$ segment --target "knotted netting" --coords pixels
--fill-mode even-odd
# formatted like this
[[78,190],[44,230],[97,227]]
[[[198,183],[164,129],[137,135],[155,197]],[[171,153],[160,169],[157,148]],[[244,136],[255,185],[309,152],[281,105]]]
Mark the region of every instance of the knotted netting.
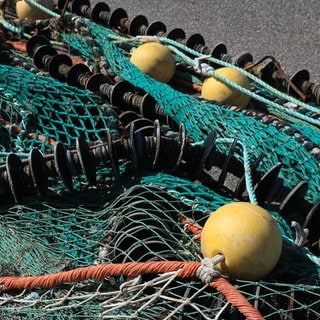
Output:
[[[37,138],[40,134],[45,137],[71,145],[75,142],[75,137],[82,136],[91,141],[104,139],[105,127],[109,128],[112,134],[116,134],[119,126],[113,110],[101,100],[101,98],[90,95],[74,87],[69,87],[62,83],[53,79],[9,66],[1,65],[1,86],[3,94],[1,97],[1,106],[2,117],[11,123],[21,124],[21,126],[14,129],[7,133],[12,140],[7,139],[8,150],[15,151],[23,150],[28,151],[37,144]],[[26,134],[31,134],[30,131],[34,135],[35,139],[27,139]],[[38,145],[42,148],[48,147],[48,145],[42,144],[38,140]],[[17,149],[11,146],[11,144],[15,145]],[[11,138],[10,134],[15,134]]]
[[[95,74],[94,67],[112,79],[111,85],[124,79],[131,84],[138,95],[150,94],[164,114],[180,125],[179,130],[168,123],[161,124],[136,112],[130,112],[123,101],[115,106],[107,96],[72,83],[65,79],[54,79],[44,64],[42,69],[18,45],[21,36],[29,38],[30,24],[20,22],[17,37],[11,34],[10,45],[4,52],[10,58],[0,65],[1,137],[1,233],[0,249],[1,283],[0,312],[1,318],[24,319],[242,319],[318,319],[320,315],[318,204],[319,198],[319,123],[314,114],[317,107],[299,102],[258,82],[253,82],[251,108],[243,109],[207,101],[178,89],[174,84],[163,84],[143,74],[128,60],[131,50],[150,38],[131,37],[76,15],[66,14],[58,20],[52,18],[35,28],[51,40],[57,48],[90,66],[90,76]],[[283,238],[282,254],[277,266],[267,277],[259,281],[246,281],[212,273],[212,264],[202,259],[200,244],[201,230],[208,217],[220,206],[236,200],[257,202],[269,210],[277,222]],[[157,40],[174,50],[177,63],[189,63],[200,56],[186,46],[159,36]],[[271,184],[281,184],[281,189],[272,188],[271,194],[280,190],[284,195],[264,197],[266,180]],[[282,164],[278,179],[263,180],[264,174],[277,167],[278,162]],[[205,76],[192,74],[193,81],[199,84]],[[208,264],[210,271],[205,272],[208,282],[201,274]],[[309,228],[309,242],[306,238],[305,227]]]
[[[112,41],[108,41],[108,32],[113,32],[109,30],[103,32],[98,26],[94,26],[91,31],[97,42],[101,44],[104,56],[109,63],[111,68],[123,78],[152,95],[163,109],[178,122],[184,123],[190,134],[196,141],[203,140],[206,135],[213,129],[217,130],[222,137],[237,138],[242,141],[245,141],[251,152],[257,156],[260,153],[264,153],[266,157],[264,161],[265,168],[268,168],[278,162],[282,162],[284,166],[283,170],[283,174],[290,185],[293,186],[301,180],[309,180],[312,197],[319,195],[319,175],[313,173],[318,172],[319,163],[318,159],[314,159],[313,155],[302,147],[300,142],[295,140],[295,135],[291,136],[285,131],[291,132],[286,128],[278,129],[270,124],[266,125],[263,121],[257,121],[249,117],[245,117],[242,113],[237,113],[210,103],[200,101],[189,95],[183,94],[173,89],[165,84],[160,83],[143,74],[129,62],[120,50],[114,45]],[[313,130],[308,137],[311,141],[319,142],[319,130]],[[273,139],[275,135],[278,139]],[[313,200],[317,201],[317,197]]]

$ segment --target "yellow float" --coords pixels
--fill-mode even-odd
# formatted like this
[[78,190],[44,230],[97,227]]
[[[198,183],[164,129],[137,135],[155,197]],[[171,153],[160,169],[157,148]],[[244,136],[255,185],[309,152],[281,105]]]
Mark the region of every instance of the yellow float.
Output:
[[[34,20],[42,20],[46,19],[51,18],[51,16],[43,11],[37,8],[24,0],[17,0],[16,3],[16,12],[19,19],[23,20],[27,19]],[[52,0],[36,0],[36,2],[40,4],[46,8],[50,10],[54,10],[54,5]]]
[[281,233],[274,218],[264,209],[257,205],[244,202],[234,202],[222,206],[209,217],[204,226],[201,235],[201,250],[204,257],[214,258],[217,254],[223,254],[224,260],[217,265],[217,269],[224,274],[238,279],[249,280],[258,280],[269,274],[273,269],[277,263],[280,257],[282,249],[282,238]]
[[170,49],[160,43],[156,42],[149,42],[144,44],[143,44],[134,50],[131,56],[130,61],[135,65],[143,72],[149,76],[161,82],[166,83],[170,81],[175,73],[176,63],[175,58]]
[[[229,104],[244,108],[248,106],[250,100],[250,96],[239,91],[227,85],[223,82],[213,77],[208,77],[204,82],[202,88],[201,94],[204,99],[208,100],[215,101],[222,104]],[[216,73],[246,89],[250,89],[251,85],[249,79],[239,71],[235,69],[228,67],[224,67],[216,70]]]

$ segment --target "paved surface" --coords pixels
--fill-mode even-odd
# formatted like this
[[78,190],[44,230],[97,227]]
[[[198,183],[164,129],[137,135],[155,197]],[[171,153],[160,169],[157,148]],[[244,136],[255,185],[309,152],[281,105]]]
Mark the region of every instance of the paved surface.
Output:
[[122,1],[118,0],[92,0],[93,4],[99,1],[105,1],[112,10],[120,7],[126,10],[130,19],[139,14],[145,15],[150,23],[157,20],[164,22],[169,30],[179,27],[183,29],[189,37],[194,33],[202,33],[208,47],[212,47],[219,42],[225,43],[229,53],[234,55],[242,51],[250,51],[255,61],[267,55],[273,55],[280,63],[286,73],[291,75],[300,69],[308,69],[310,73],[310,79],[315,82],[320,83],[320,0],[228,0],[178,0],[163,0],[159,1],[137,0]]

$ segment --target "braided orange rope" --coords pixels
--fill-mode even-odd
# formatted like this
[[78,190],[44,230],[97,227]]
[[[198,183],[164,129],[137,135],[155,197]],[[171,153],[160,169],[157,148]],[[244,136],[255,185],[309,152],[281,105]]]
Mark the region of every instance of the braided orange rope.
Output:
[[[195,277],[198,269],[202,264],[199,262],[162,261],[156,262],[136,262],[120,264],[105,264],[97,266],[90,266],[53,274],[39,276],[23,277],[0,277],[1,291],[7,291],[15,289],[52,288],[60,285],[64,283],[69,283],[78,282],[91,279],[96,279],[101,281],[106,277],[123,275],[129,277],[134,277],[142,274],[171,272],[180,270],[179,277],[184,278],[188,278]],[[216,278],[209,285],[214,288],[225,296],[228,302],[235,306],[249,320],[262,320],[263,318],[259,311],[255,309],[239,291],[223,278]],[[201,229],[198,225],[193,224],[189,221],[181,221],[187,224],[187,230],[195,234],[199,241],[201,234]],[[14,49],[22,52],[26,52],[26,45],[25,41],[15,42],[6,41],[12,45]],[[202,91],[200,86],[178,79],[179,81],[197,91]],[[0,33],[0,41],[5,42],[4,36]],[[46,138],[40,135],[37,137],[41,140]],[[74,62],[79,62],[75,57]],[[29,137],[34,137],[32,132]],[[54,145],[55,141],[49,141]]]
[[[154,262],[132,262],[120,264],[105,264],[80,268],[72,270],[48,275],[24,277],[0,277],[0,283],[2,291],[7,291],[13,289],[31,289],[39,287],[42,288],[52,288],[60,285],[66,283],[78,282],[91,279],[95,279],[102,280],[106,277],[123,275],[129,277],[134,277],[142,274],[155,273],[163,273],[176,271],[180,270],[179,277],[184,278],[190,278],[196,276],[197,269],[201,266],[200,262],[163,261],[162,261]],[[237,307],[242,314],[249,320],[261,320],[263,318],[259,311],[254,308],[239,291],[223,278],[217,278],[212,281],[210,285],[225,296],[228,302]]]
[[[223,278],[216,278],[210,285],[225,296],[230,303],[238,307],[239,311],[240,309],[239,304],[242,303],[241,311],[244,315],[244,309],[246,309],[249,315],[251,314],[252,306],[248,302],[245,297]],[[194,238],[196,240],[200,240],[202,228],[198,224],[194,223],[188,218],[179,217],[178,220],[181,223],[186,225],[186,230],[195,235]]]
[[194,238],[196,240],[200,240],[201,236],[202,227],[190,220],[190,219],[182,217],[178,217],[178,221],[183,224],[185,225],[186,230],[195,235]]

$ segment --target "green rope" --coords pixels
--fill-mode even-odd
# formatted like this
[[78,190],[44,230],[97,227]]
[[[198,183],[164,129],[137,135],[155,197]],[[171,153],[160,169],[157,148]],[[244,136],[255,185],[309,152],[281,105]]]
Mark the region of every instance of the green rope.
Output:
[[[299,100],[287,94],[282,92],[271,86],[254,75],[241,68],[224,61],[211,57],[208,57],[207,60],[212,62],[216,64],[219,64],[225,67],[229,67],[234,69],[240,72],[255,82],[269,91],[275,96],[279,98],[293,103],[312,112],[319,113],[319,108],[314,107]],[[175,47],[178,47],[196,56],[201,57],[200,53],[177,42],[173,40],[163,37],[159,37],[159,41],[161,42],[170,44]],[[194,59],[189,59],[191,65],[194,65]]]
[[53,17],[56,18],[60,17],[60,15],[47,8],[34,0],[24,0],[28,3],[44,12]]
[[23,27],[21,26],[15,26],[10,23],[4,19],[4,18],[1,14],[0,16],[0,24],[5,28],[17,34],[24,36],[26,38],[31,38],[31,36],[23,32]]
[[[221,75],[212,68],[207,71],[207,76],[211,76],[221,81],[227,85],[239,91],[240,92],[245,94],[258,101],[275,108],[280,110],[284,113],[293,116],[306,122],[315,125],[320,126],[320,120],[314,119],[287,108],[277,103],[257,94],[256,93],[237,84]],[[194,60],[185,55],[178,50],[173,46],[169,45],[168,47],[177,54],[183,57],[184,60],[191,65],[194,65]],[[285,97],[290,97],[286,95],[279,92],[276,96],[282,96],[281,98],[285,99]],[[234,68],[237,70],[243,70],[238,68]],[[208,59],[210,62],[211,60],[209,57]],[[309,108],[311,106],[308,106],[308,110]],[[316,111],[319,112],[319,110]]]
[[[306,256],[309,260],[317,266],[318,269],[320,266],[320,257],[315,256],[317,255],[312,254],[307,250],[303,247],[301,247],[301,253]],[[289,246],[290,247],[295,248],[296,246],[293,240],[284,235],[282,235],[282,237],[284,244]],[[320,273],[320,269],[318,272]]]
[[[241,141],[237,140],[236,142],[242,147],[243,153],[243,161],[245,176],[246,190],[247,190],[250,202],[254,204],[258,204],[254,191],[253,184],[252,176],[251,173],[250,158],[248,149],[245,143]],[[215,141],[218,143],[225,143],[230,144],[234,143],[234,139],[223,138],[219,138]]]
[[[224,61],[208,56],[204,56],[200,53],[192,49],[187,47],[180,43],[165,37],[147,36],[138,36],[135,38],[126,38],[112,34],[109,39],[115,39],[120,43],[122,38],[123,42],[134,42],[132,43],[151,41],[157,41],[166,44],[175,53],[191,66],[195,66],[195,59],[191,58],[176,48],[178,48],[200,58],[202,57],[206,60],[223,66],[232,68],[240,72],[252,80],[259,85],[270,91],[275,96],[279,98],[293,103],[312,112],[319,113],[319,109],[303,102],[276,89],[250,73],[243,69]],[[233,88],[247,95],[256,100],[271,106],[297,118],[301,119],[305,122],[320,126],[320,121],[296,112],[268,99],[240,86],[219,74],[211,67],[207,72],[207,76],[212,76]]]
[[[180,123],[184,123],[190,136],[196,141],[203,140],[213,129],[218,131],[222,137],[231,138],[236,137],[245,142],[252,154],[260,156],[263,152],[266,156],[261,166],[266,170],[277,163],[283,163],[281,175],[285,177],[288,186],[293,186],[302,180],[310,181],[308,195],[312,202],[317,201],[318,197],[319,176],[315,174],[318,170],[318,162],[309,151],[302,148],[301,142],[287,132],[285,128],[270,125],[262,119],[257,121],[251,117],[244,116],[241,112],[235,112],[217,104],[201,101],[192,96],[181,93],[166,84],[160,83],[144,74],[122,55],[121,50],[110,40],[109,35],[113,36],[114,32],[83,19],[83,23],[89,30],[91,36],[101,48],[105,59],[110,66],[110,69],[120,77],[132,83],[135,87],[140,88],[153,96],[163,110],[175,120]],[[320,132],[314,130],[313,134]]]

